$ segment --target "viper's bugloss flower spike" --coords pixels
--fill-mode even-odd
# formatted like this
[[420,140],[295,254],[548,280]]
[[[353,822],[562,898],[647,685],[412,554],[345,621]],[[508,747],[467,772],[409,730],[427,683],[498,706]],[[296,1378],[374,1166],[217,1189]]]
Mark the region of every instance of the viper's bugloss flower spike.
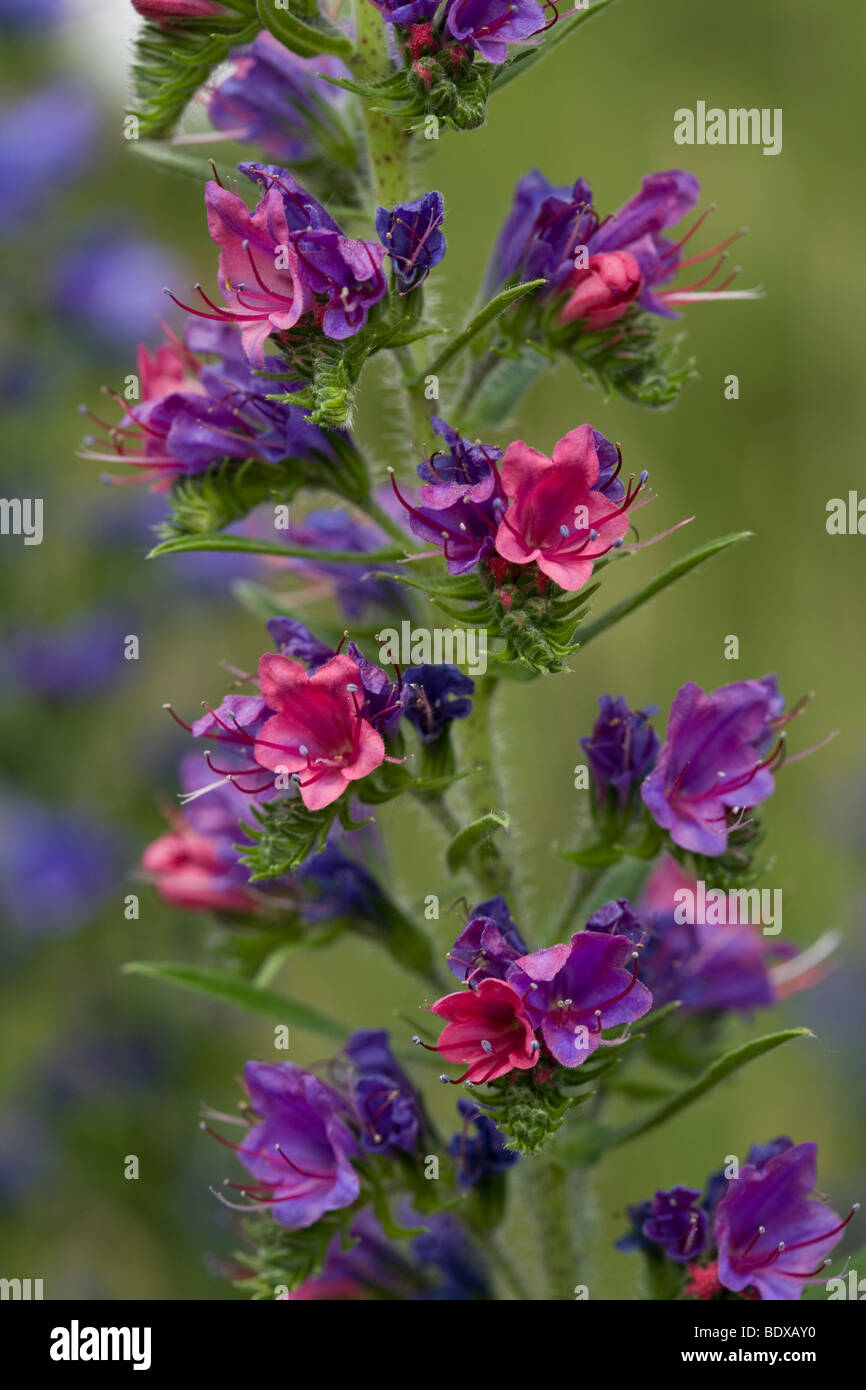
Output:
[[339,114],[348,101],[348,94],[318,74],[344,79],[351,75],[342,60],[329,55],[303,57],[289,50],[265,29],[249,45],[232,51],[230,72],[205,93],[209,120],[226,137],[260,146],[271,159],[284,166],[308,162],[324,149],[341,148],[348,138]]
[[605,1029],[637,1020],[649,1011],[654,1000],[650,991],[638,978],[639,951],[627,937],[585,931],[574,934],[569,943],[546,948],[520,958],[508,969],[507,982],[517,991],[534,1027],[539,1029],[547,1049],[561,1065],[572,1069],[582,1064],[599,1046],[614,1045],[616,1040],[607,1041],[600,1036]]
[[448,1151],[456,1160],[458,1185],[464,1190],[476,1187],[486,1179],[504,1174],[520,1159],[520,1154],[506,1146],[506,1139],[491,1118],[470,1101],[462,1099],[458,1101],[458,1109],[463,1119],[462,1129],[449,1140]]
[[460,980],[475,988],[485,978],[505,979],[509,965],[527,952],[526,944],[515,924],[503,895],[498,895],[476,906],[447,956],[449,969]]
[[444,199],[440,192],[432,191],[415,200],[397,205],[391,210],[379,206],[376,215],[376,232],[394,267],[395,282],[398,293],[404,295],[421,285],[434,267],[443,260],[447,248],[442,226],[444,219]]
[[676,695],[671,709],[665,741],[653,770],[642,785],[642,800],[657,824],[668,831],[673,842],[684,849],[707,856],[720,856],[727,848],[730,818],[735,810],[753,807],[768,799],[774,791],[773,769],[779,764],[784,746],[783,737],[771,749],[777,729],[785,722],[782,714],[784,699],[778,690],[775,675],[763,679],[734,682],[708,694],[693,682],[687,682]]
[[603,806],[612,794],[621,812],[654,766],[660,746],[659,738],[648,719],[657,712],[655,707],[635,711],[630,709],[624,697],[599,696],[599,714],[590,736],[579,739],[589,764],[597,802]]
[[473,990],[460,991],[441,998],[432,1005],[432,1011],[447,1022],[435,1047],[448,1062],[468,1064],[468,1068],[459,1079],[482,1085],[516,1069],[525,1070],[534,1067],[538,1061],[539,1048],[524,1002],[517,990],[503,980],[486,978]]
[[248,1201],[242,1205],[217,1194],[224,1203],[245,1210],[270,1209],[276,1222],[292,1230],[310,1227],[326,1213],[350,1206],[360,1194],[360,1180],[350,1160],[359,1156],[358,1146],[349,1127],[346,1106],[335,1090],[288,1061],[274,1064],[248,1062],[243,1071],[252,1111],[257,1118],[239,1145],[229,1145],[256,1182],[231,1185]]
[[351,1101],[361,1128],[361,1143],[368,1151],[386,1154],[402,1153],[418,1154],[423,1121],[417,1093],[390,1050],[388,1033],[384,1030],[358,1030],[351,1035],[343,1050],[350,1062],[348,1084]]

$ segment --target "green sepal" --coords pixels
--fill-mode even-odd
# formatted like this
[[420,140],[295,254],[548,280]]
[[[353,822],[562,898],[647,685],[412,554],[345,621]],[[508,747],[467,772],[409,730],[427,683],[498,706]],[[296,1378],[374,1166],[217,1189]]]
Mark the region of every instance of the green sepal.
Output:
[[146,21],[137,36],[131,72],[135,103],[130,113],[138,118],[140,135],[161,138],[169,136],[192,98],[217,66],[226,60],[231,50],[251,42],[262,27],[253,7],[253,0],[223,0],[223,7],[234,12],[202,19],[192,18],[162,26]]
[[250,980],[239,978],[233,971],[178,962],[131,962],[122,967],[123,973],[154,979],[200,994],[252,1014],[343,1041],[347,1034],[347,1029],[306,1004],[292,999],[276,991],[259,986]]
[[[277,8],[272,0],[256,0],[256,9],[262,25],[288,49],[304,57],[311,57],[328,54],[345,59],[349,58],[354,50],[352,40],[325,20],[315,10],[316,18],[310,24],[297,13],[303,8],[296,1],[292,0],[291,9]],[[304,12],[307,18],[313,18],[308,8]]]

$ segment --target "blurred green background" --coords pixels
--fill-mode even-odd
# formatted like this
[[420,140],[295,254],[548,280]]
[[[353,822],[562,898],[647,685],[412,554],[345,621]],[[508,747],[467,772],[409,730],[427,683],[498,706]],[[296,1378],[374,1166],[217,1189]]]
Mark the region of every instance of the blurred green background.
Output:
[[[626,1204],[677,1181],[696,1185],[725,1158],[780,1133],[820,1142],[820,1185],[842,1212],[860,1196],[866,1091],[862,1070],[866,800],[864,537],[826,535],[826,501],[865,486],[861,368],[863,180],[855,175],[866,136],[857,66],[866,27],[860,8],[733,0],[721,10],[677,0],[622,0],[493,102],[485,130],[441,139],[418,179],[446,195],[448,254],[436,281],[443,317],[456,325],[473,297],[516,179],[535,165],[560,184],[584,174],[602,211],[620,206],[648,172],[681,164],[700,175],[716,240],[745,224],[752,232],[736,249],[744,285],[765,285],[763,301],[688,306],[684,325],[702,375],[670,413],[605,402],[563,364],[533,390],[498,443],[521,436],[543,451],[585,419],[622,444],[627,468],[651,470],[654,531],[696,514],[688,530],[616,567],[604,583],[603,608],[701,540],[748,527],[756,536],[593,645],[566,676],[507,689],[498,734],[520,893],[514,911],[526,935],[542,934],[568,880],[549,843],[573,844],[583,808],[572,773],[602,690],[665,708],[687,678],[707,687],[776,670],[789,701],[812,689],[817,697],[792,736],[800,748],[840,729],[831,746],[782,773],[764,818],[775,863],[764,883],[784,890],[785,938],[805,944],[831,925],[845,930],[843,963],[827,981],[770,1015],[728,1029],[729,1042],[788,1023],[809,1024],[817,1035],[766,1058],[665,1129],[611,1156],[598,1172],[581,1280],[596,1299],[638,1296],[638,1263],[611,1250]],[[0,864],[12,879],[0,958],[0,1274],[44,1278],[47,1298],[240,1298],[213,1268],[237,1244],[208,1188],[228,1172],[227,1156],[196,1128],[200,1102],[232,1108],[243,1061],[272,1054],[272,1029],[192,997],[119,974],[127,959],[207,959],[215,928],[172,911],[133,876],[138,853],[163,827],[158,801],[175,795],[174,765],[189,745],[160,708],[167,698],[187,714],[225,691],[219,661],[249,667],[264,648],[261,629],[227,594],[233,567],[199,565],[186,556],[147,562],[148,522],[142,489],[102,488],[94,465],[74,458],[81,431],[74,409],[135,369],[133,343],[91,321],[87,264],[65,266],[80,303],[64,306],[57,280],[76,245],[107,222],[161,247],[178,289],[212,274],[214,258],[196,185],[135,160],[120,134],[132,7],[68,3],[66,19],[50,31],[3,37],[2,110],[60,76],[85,84],[99,105],[99,133],[85,167],[3,235],[0,340],[3,494],[45,497],[45,542],[36,548],[2,537],[3,635],[8,644],[72,621],[98,612],[112,634],[105,673],[75,691],[29,687],[3,668]],[[297,951],[281,982],[291,993],[356,1026],[390,1026],[401,1039],[420,1001],[417,986],[365,944],[345,939],[325,952]],[[69,889],[40,864],[12,873],[13,826],[20,808],[61,808],[103,862],[77,916]],[[378,816],[390,846],[391,888],[421,917],[424,895],[457,896],[441,865],[441,839],[417,808],[399,803]],[[673,111],[696,104],[784,109],[784,151],[772,159],[755,147],[676,147]],[[368,444],[393,403],[371,383],[360,424]],[[291,1057],[304,1064],[322,1056],[322,1041],[295,1033]],[[118,281],[120,303],[146,281],[132,263]],[[70,912],[27,913],[37,889]],[[444,952],[456,931],[455,917],[434,924]],[[124,662],[121,638],[139,635],[140,660]],[[140,920],[125,920],[122,899],[140,893]],[[433,1087],[432,1100],[445,1118],[455,1096]],[[739,376],[740,400],[724,399],[724,376]],[[740,638],[739,662],[723,658],[728,634]],[[139,1181],[122,1176],[128,1154],[140,1157]]]

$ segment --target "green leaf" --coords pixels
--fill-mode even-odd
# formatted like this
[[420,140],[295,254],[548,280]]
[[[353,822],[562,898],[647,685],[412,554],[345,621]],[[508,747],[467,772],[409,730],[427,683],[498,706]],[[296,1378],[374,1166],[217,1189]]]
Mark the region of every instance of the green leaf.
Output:
[[293,52],[305,57],[331,54],[345,59],[353,54],[353,42],[338,30],[320,19],[314,24],[307,23],[289,10],[277,9],[273,0],[257,0],[256,8],[262,24],[282,43]]
[[464,828],[455,836],[448,848],[446,855],[447,866],[452,872],[456,872],[465,865],[474,851],[490,840],[497,830],[508,830],[509,815],[491,811]]
[[394,545],[364,552],[353,550],[329,550],[261,540],[249,537],[215,533],[209,534],[181,536],[162,542],[151,551],[148,557],[192,551],[221,551],[280,556],[286,558],[299,558],[336,563],[359,564],[363,565],[385,563],[400,559],[405,559],[408,553],[405,547]]
[[641,589],[612,607],[594,621],[581,626],[578,633],[581,649],[589,642],[644,605],[659,593],[711,558],[754,534],[749,531],[742,531],[709,542],[675,562]]
[[198,993],[253,1014],[344,1041],[347,1030],[341,1025],[308,1006],[278,992],[237,977],[233,972],[215,968],[168,962],[132,962],[122,966],[123,972],[163,981],[183,989]]
[[160,166],[160,167],[193,179],[201,185],[214,177],[209,162],[202,157],[182,151],[167,142],[158,140],[141,139],[129,142],[130,153],[135,157]]
[[582,867],[606,867],[619,862],[621,854],[618,849],[603,843],[598,843],[583,850],[560,852],[558,857]]
[[531,49],[524,50],[496,71],[493,78],[492,91],[497,91],[522,74],[562,43],[567,40],[578,27],[594,17],[611,4],[614,0],[594,0],[587,8],[579,11],[566,20],[561,20],[552,28],[550,37]]
[[425,371],[413,380],[411,385],[416,386],[420,385],[428,374],[438,374],[462,351],[469,345],[473,338],[517,300],[546,283],[545,279],[541,278],[519,284],[503,291],[490,301],[471,319],[469,323],[437,356]]
[[615,1147],[640,1136],[663,1124],[713,1089],[722,1081],[755,1059],[796,1038],[815,1036],[808,1028],[800,1027],[781,1031],[752,1040],[730,1051],[712,1063],[698,1078],[645,1118],[613,1132],[604,1147]]

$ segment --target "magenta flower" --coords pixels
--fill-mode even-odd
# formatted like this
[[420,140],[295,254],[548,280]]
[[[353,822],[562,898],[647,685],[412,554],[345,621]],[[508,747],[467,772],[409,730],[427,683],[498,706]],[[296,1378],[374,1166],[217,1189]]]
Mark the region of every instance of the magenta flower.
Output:
[[146,18],[154,21],[195,18],[210,18],[225,12],[220,5],[209,0],[131,0],[137,12]]
[[630,486],[622,502],[612,504],[598,488],[599,460],[592,426],[586,424],[569,432],[554,448],[552,460],[518,440],[508,446],[501,464],[501,486],[511,505],[503,514],[495,537],[496,552],[508,561],[520,565],[536,563],[540,571],[564,590],[577,590],[591,578],[594,562],[620,544],[629,524],[626,513],[639,494],[648,476],[643,473],[636,488]]
[[565,323],[582,320],[590,331],[600,330],[615,322],[641,293],[642,281],[640,266],[630,253],[617,251],[600,255],[590,256],[586,268],[577,269],[567,282],[569,296],[559,315],[560,322]]
[[540,1049],[520,994],[509,984],[501,980],[489,978],[481,981],[476,989],[455,992],[440,999],[432,1005],[432,1011],[447,1021],[436,1046],[446,1061],[470,1065],[459,1079],[482,1085],[516,1069],[525,1070],[535,1066]]
[[808,1283],[818,1280],[854,1211],[843,1221],[821,1200],[815,1199],[817,1144],[801,1142],[773,1155],[764,1163],[744,1163],[737,1178],[729,1180],[726,1193],[716,1209],[713,1226],[718,1253],[718,1279],[724,1287],[737,1293],[753,1286],[764,1300],[797,1301]]
[[638,980],[638,953],[628,937],[585,931],[574,934],[569,944],[555,945],[519,958],[509,969],[507,981],[524,1001],[526,1011],[535,1028],[539,1028],[547,1048],[561,1065],[572,1068],[580,1065],[601,1045],[615,1045],[601,1038],[602,1030],[637,1020],[650,1010],[653,1000],[649,989]]
[[141,866],[146,876],[152,879],[160,896],[165,902],[188,911],[210,911],[236,913],[253,913],[261,906],[256,898],[245,886],[248,876],[238,862],[237,854],[225,855],[223,843],[215,837],[202,834],[180,821],[175,828],[159,837],[146,848],[142,856]]
[[708,695],[692,681],[680,688],[671,708],[665,741],[655,767],[641,787],[642,799],[653,818],[682,849],[714,857],[726,851],[730,816],[741,808],[756,806],[770,797],[774,789],[773,767],[781,760],[782,739],[768,757],[765,753],[775,732],[785,720],[782,716],[783,698],[778,692],[775,675],[761,680],[739,681],[723,687]]
[[357,663],[345,655],[335,656],[310,676],[301,664],[279,655],[265,654],[259,661],[259,680],[263,697],[269,709],[275,711],[255,739],[254,756],[257,763],[273,771],[296,774],[302,800],[308,809],[319,810],[337,800],[351,782],[367,776],[385,760],[385,746],[381,734],[362,714],[363,680]]
[[343,1103],[337,1093],[313,1076],[288,1062],[269,1064],[248,1061],[243,1072],[253,1114],[259,1117],[236,1150],[239,1159],[256,1180],[255,1184],[234,1184],[259,1207],[270,1208],[277,1223],[295,1231],[312,1225],[328,1212],[350,1206],[359,1195],[360,1182],[350,1160],[360,1153],[346,1121]]

